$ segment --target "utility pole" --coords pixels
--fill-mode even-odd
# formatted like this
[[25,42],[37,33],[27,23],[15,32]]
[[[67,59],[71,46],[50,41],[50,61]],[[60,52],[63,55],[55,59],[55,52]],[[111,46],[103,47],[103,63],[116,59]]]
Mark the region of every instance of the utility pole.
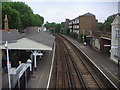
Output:
[[8,45],[7,46],[8,42],[6,40],[5,49],[6,47],[7,59],[7,63],[8,75],[9,85],[9,89],[11,90],[11,84],[10,71],[10,67],[9,62],[9,58]]

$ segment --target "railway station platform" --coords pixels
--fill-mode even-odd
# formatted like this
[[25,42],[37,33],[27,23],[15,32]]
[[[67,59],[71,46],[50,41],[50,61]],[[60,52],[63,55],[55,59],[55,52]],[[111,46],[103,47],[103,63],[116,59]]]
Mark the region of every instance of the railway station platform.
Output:
[[118,65],[111,60],[110,59],[107,55],[102,54],[102,53],[95,50],[88,45],[84,45],[76,40],[68,36],[64,35],[63,36],[71,42],[80,50],[95,64],[104,75],[104,77],[105,75],[107,79],[118,89],[120,89],[120,67],[118,67]]
[[37,89],[41,88],[45,89],[47,86],[49,75],[51,65],[53,53],[53,49],[52,51],[45,51],[45,53],[40,60],[39,56],[37,59],[37,67],[36,71],[33,71],[33,75],[32,73],[30,80],[28,82],[28,89],[34,88],[33,89],[37,88]]

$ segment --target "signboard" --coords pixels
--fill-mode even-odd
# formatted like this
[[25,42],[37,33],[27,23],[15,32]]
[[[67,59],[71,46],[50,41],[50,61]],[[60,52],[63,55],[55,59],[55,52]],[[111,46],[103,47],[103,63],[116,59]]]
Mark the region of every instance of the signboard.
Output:
[[110,47],[112,45],[104,45],[104,47]]

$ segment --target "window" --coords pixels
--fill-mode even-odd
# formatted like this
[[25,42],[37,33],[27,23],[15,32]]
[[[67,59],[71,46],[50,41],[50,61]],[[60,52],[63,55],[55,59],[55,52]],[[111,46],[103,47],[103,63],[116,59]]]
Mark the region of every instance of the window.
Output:
[[116,45],[115,51],[114,54],[115,57],[118,58],[119,54],[118,46]]
[[120,38],[120,30],[115,30],[115,38]]
[[77,28],[79,28],[79,25],[77,25]]
[[77,23],[79,23],[79,19],[78,18]]

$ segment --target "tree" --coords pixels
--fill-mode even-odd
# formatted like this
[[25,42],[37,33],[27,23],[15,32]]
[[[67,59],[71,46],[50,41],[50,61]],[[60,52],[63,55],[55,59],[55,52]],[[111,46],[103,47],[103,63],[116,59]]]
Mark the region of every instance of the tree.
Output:
[[114,15],[109,16],[105,21],[104,23],[99,22],[98,25],[98,30],[101,31],[103,30],[103,27],[105,27],[107,31],[107,32],[111,32],[111,24],[115,18],[117,14],[112,14]]
[[60,33],[61,28],[61,24],[56,24],[55,27],[57,33]]
[[41,16],[37,14],[34,14],[33,17],[33,26],[42,26],[42,25],[44,22],[44,18]]
[[22,2],[3,2],[2,5],[2,12],[3,16],[2,14],[3,18],[2,16],[2,22],[4,19],[4,17],[7,13],[9,21],[9,26],[10,28],[23,29],[30,26],[42,26],[42,25],[44,22],[44,18],[41,16],[37,14],[34,14],[32,9],[26,4]]
[[[5,15],[8,15],[9,23],[9,28],[13,29],[14,28],[18,29],[19,28],[20,28],[22,24],[21,23],[19,12],[17,10],[13,9],[9,6],[11,4],[8,2],[7,1],[8,5],[6,4],[7,3],[3,4],[2,9],[2,20],[3,18],[2,22],[4,19]],[[2,23],[4,24],[4,22]],[[3,26],[4,26],[5,25],[3,25]]]
[[102,31],[103,29],[104,23],[100,23],[102,22],[98,23],[98,31]]
[[56,23],[54,22],[51,23],[47,22],[43,25],[48,29],[51,28],[55,28],[56,27]]
[[20,16],[22,23],[22,28],[24,28],[28,26],[32,26],[32,18],[33,12],[31,8],[26,4],[22,2],[12,2],[10,6],[12,7],[10,8],[13,8],[20,12]]
[[116,16],[116,14],[110,16],[106,19],[108,20],[105,20],[104,25],[105,25],[108,32],[111,32],[111,24],[115,18]]
[[62,30],[63,32],[63,27],[62,23],[56,23],[54,22],[50,23],[47,21],[44,25],[46,28],[51,30],[52,29],[53,30],[54,28],[55,32],[60,33]]

